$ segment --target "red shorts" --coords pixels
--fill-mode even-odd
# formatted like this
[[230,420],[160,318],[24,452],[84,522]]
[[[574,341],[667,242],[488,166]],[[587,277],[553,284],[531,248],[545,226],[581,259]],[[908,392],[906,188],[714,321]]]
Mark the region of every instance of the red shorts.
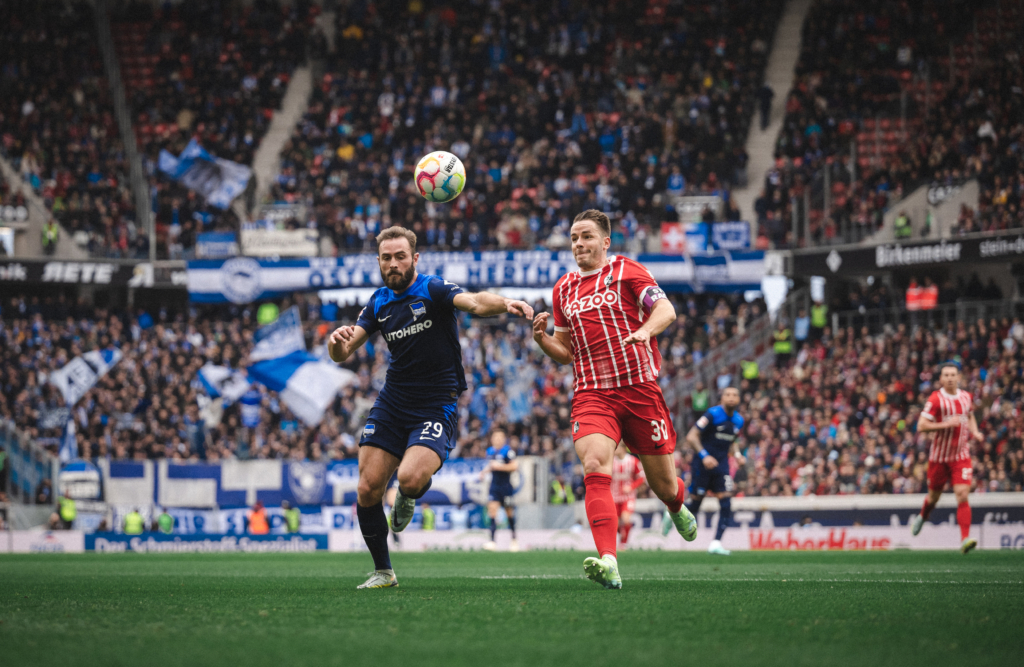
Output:
[[624,512],[634,513],[635,510],[636,498],[631,498],[623,502],[616,502],[615,504],[616,516],[621,517]]
[[605,435],[616,442],[623,441],[631,452],[638,455],[656,455],[673,454],[676,442],[676,435],[670,414],[660,388],[655,381],[613,389],[587,390],[574,394],[571,417],[574,441],[591,434],[598,433]]
[[928,485],[930,490],[935,489],[943,490],[947,482],[957,485],[970,484],[973,476],[972,463],[970,459],[963,459],[950,462],[937,462],[929,461],[927,471]]

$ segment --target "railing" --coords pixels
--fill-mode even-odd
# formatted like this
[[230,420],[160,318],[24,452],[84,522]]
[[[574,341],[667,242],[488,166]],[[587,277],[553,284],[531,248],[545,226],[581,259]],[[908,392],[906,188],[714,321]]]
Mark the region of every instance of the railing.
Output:
[[156,241],[149,192],[149,185],[144,173],[132,122],[132,116],[127,103],[118,60],[111,33],[108,0],[95,0],[95,16],[98,39],[109,84],[120,135],[129,165],[130,172],[129,177],[132,188],[138,226],[147,231],[149,242],[149,258],[151,262],[156,260]]
[[1005,318],[1024,317],[1024,299],[1007,299],[996,301],[981,301],[961,299],[954,304],[939,305],[936,309],[911,311],[902,306],[880,309],[846,311],[833,313],[832,320],[833,329],[852,327],[858,331],[866,326],[872,335],[903,325],[911,329],[923,326],[933,329],[945,329],[948,325],[960,322],[973,323],[980,319],[987,323],[994,318],[998,320]]
[[6,465],[9,470],[7,482],[7,494],[12,501],[19,499],[26,503],[32,504],[36,502],[35,491],[43,480],[49,480],[51,485],[50,504],[56,504],[57,478],[59,471],[59,461],[54,455],[39,446],[24,434],[17,430],[13,422],[0,418],[0,444],[7,453]]

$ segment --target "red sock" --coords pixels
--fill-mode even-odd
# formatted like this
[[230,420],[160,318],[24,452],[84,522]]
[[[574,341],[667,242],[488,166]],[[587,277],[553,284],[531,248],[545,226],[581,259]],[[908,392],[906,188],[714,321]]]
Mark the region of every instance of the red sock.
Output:
[[620,525],[621,544],[625,545],[627,543],[630,531],[632,527],[632,523],[628,522]]
[[599,556],[602,557],[607,554],[616,555],[616,538],[618,530],[618,519],[615,513],[615,507],[610,488],[612,476],[600,473],[591,473],[584,476],[586,493],[585,504],[588,520],[591,526],[592,533]]
[[685,499],[685,485],[681,479],[677,479],[678,488],[676,497],[672,502],[667,503],[667,507],[671,513],[676,513],[680,511]]
[[967,502],[958,503],[957,510],[957,522],[960,528],[961,536],[961,540],[966,539],[969,535],[972,516],[972,511],[970,506]]
[[932,502],[926,497],[921,510],[921,516],[926,520],[929,518],[932,511],[937,504]]

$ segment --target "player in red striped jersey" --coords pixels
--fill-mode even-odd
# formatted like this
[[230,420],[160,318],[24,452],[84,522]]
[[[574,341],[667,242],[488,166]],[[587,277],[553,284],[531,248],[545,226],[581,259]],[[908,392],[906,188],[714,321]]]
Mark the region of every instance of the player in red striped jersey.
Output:
[[969,439],[983,440],[972,411],[973,401],[971,394],[959,389],[961,374],[959,363],[949,362],[942,365],[940,372],[940,389],[931,394],[919,419],[917,427],[919,433],[933,433],[927,474],[929,491],[920,514],[913,519],[912,534],[917,535],[939,500],[947,482],[951,482],[957,502],[957,520],[961,533],[961,551],[965,554],[977,546],[977,540],[969,536],[971,521],[971,510],[968,500],[973,472],[970,453]]
[[693,541],[698,530],[694,516],[683,506],[684,485],[676,476],[673,458],[676,436],[669,411],[657,381],[661,358],[654,338],[676,319],[676,312],[653,277],[641,264],[621,256],[608,256],[611,227],[609,217],[598,210],[589,210],[577,215],[570,230],[572,251],[580,270],[562,276],[554,287],[552,304],[554,335],[547,334],[549,313],[539,313],[534,320],[534,338],[545,353],[557,363],[573,364],[575,379],[572,413],[574,447],[584,466],[587,514],[599,556],[584,560],[586,576],[608,588],[621,588],[616,557],[616,537],[618,520],[610,487],[614,452],[620,439],[639,457],[651,489],[669,507],[671,520],[686,540]]
[[637,458],[629,455],[624,443],[620,442],[615,451],[612,474],[611,491],[619,524],[618,530],[620,541],[620,546],[625,547],[632,527],[632,519],[635,508],[638,489],[647,481],[642,467]]

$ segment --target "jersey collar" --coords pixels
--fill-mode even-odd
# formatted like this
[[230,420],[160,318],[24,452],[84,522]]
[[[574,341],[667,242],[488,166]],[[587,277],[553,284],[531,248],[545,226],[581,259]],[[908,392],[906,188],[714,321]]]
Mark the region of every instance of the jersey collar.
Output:
[[946,391],[944,387],[940,387],[940,391],[942,395],[952,398],[954,398],[958,397],[960,391],[959,387],[956,392],[956,393],[951,394]]

